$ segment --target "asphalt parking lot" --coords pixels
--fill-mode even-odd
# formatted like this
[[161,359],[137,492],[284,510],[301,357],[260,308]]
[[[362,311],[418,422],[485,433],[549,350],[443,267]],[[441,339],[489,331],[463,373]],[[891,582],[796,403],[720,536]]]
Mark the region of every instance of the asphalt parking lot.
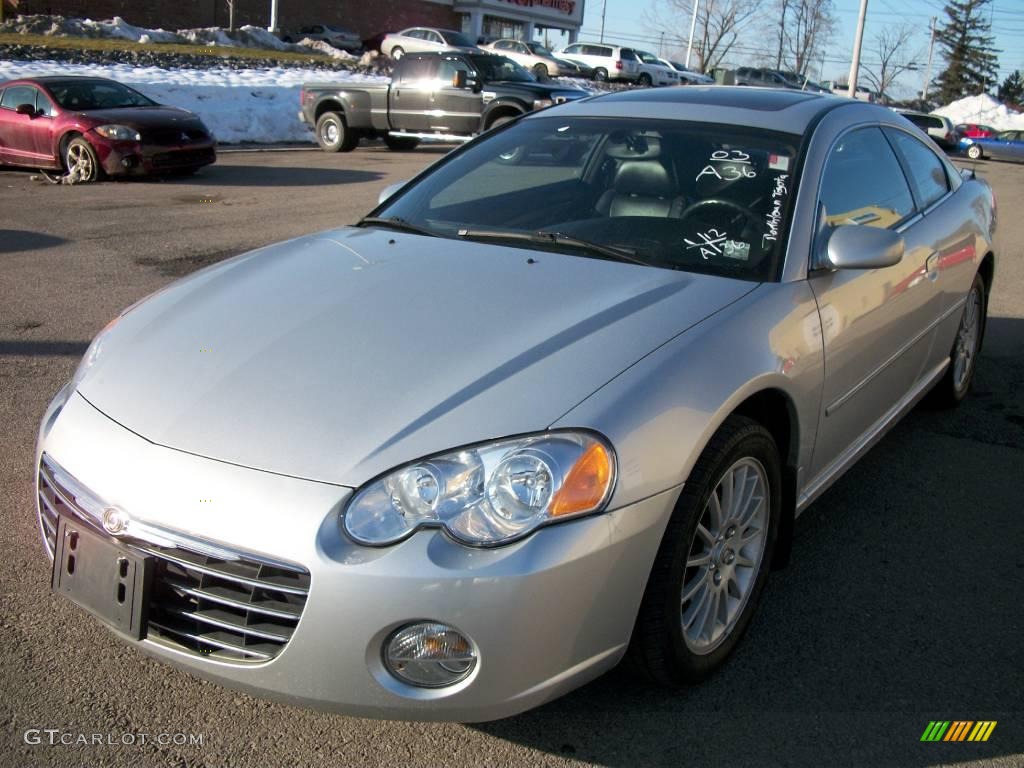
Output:
[[[395,153],[369,146],[343,156],[304,151],[224,154],[218,164],[189,179],[55,187],[24,172],[0,172],[0,766],[494,765],[842,766],[1024,765],[1024,215],[1024,166],[982,162],[978,170],[996,187],[1000,219],[995,290],[990,303],[988,333],[972,397],[955,413],[917,409],[797,521],[792,566],[774,574],[750,631],[727,667],[700,688],[668,692],[638,683],[622,668],[559,700],[515,718],[481,725],[386,723],[302,710],[255,699],[190,677],[128,649],[72,605],[49,594],[49,567],[36,530],[32,454],[37,425],[50,396],[68,379],[92,336],[124,307],[182,274],[257,246],[356,220],[373,206],[380,188],[417,172],[444,150]],[[921,743],[919,738],[930,720],[997,720],[987,743]],[[101,734],[115,745],[30,744],[29,729],[57,729],[66,734]],[[202,744],[123,743],[125,734],[201,734]]]

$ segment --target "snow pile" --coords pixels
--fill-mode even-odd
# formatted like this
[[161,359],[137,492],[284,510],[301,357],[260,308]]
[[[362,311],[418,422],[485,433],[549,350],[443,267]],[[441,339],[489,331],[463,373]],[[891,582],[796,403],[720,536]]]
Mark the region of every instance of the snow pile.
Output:
[[349,52],[336,48],[325,41],[304,38],[297,44],[303,47],[318,51],[331,57],[331,58],[352,61],[358,61],[359,57],[355,56]]
[[170,69],[124,65],[81,65],[50,62],[0,60],[0,80],[47,75],[75,75],[107,77],[129,85],[162,104],[184,108],[196,113],[214,133],[220,142],[233,143],[245,142],[266,143],[312,140],[310,132],[298,118],[301,83],[310,81],[327,82],[343,81],[355,83],[388,82],[386,77],[351,72],[293,68],[233,69]]
[[0,32],[23,34],[36,34],[63,37],[113,38],[142,43],[173,43],[245,48],[308,53],[314,50],[334,55],[320,48],[324,44],[310,45],[286,43],[264,28],[246,25],[231,32],[219,27],[184,29],[173,32],[161,29],[150,29],[134,26],[118,16],[106,21],[38,15],[29,16],[20,15],[0,24]]
[[1006,106],[987,94],[966,97],[934,111],[937,114],[950,118],[954,124],[969,123],[989,125],[997,130],[1024,130],[1024,113],[1019,113],[1009,110]]

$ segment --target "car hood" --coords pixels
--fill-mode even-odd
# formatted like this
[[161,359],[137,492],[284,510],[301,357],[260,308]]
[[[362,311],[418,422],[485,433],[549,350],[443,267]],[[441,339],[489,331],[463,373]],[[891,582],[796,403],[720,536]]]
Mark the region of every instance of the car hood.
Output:
[[78,392],[100,411],[151,442],[227,462],[298,477],[353,486],[406,461],[473,442],[544,429],[616,375],[664,342],[757,287],[753,283],[568,255],[368,229],[344,228],[275,245],[220,263],[172,285],[130,309],[100,338]]
[[590,94],[571,85],[561,84],[551,84],[536,82],[502,81],[489,81],[484,84],[484,88],[493,90],[500,89],[503,95],[526,95],[532,98],[542,97],[551,98],[557,95],[569,98],[582,98]]
[[116,124],[129,126],[137,129],[161,127],[165,128],[192,127],[202,126],[200,119],[193,113],[185,109],[163,106],[135,107],[91,110],[79,113],[84,118],[98,125],[107,124]]

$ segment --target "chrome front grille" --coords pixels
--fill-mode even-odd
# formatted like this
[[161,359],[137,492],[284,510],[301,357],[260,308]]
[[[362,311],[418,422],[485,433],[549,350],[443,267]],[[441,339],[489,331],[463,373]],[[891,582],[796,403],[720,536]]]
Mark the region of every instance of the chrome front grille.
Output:
[[[222,545],[209,544],[212,550],[224,552],[224,557],[201,552],[186,546],[160,546],[136,539],[117,539],[120,544],[154,557],[153,579],[149,595],[147,637],[185,651],[228,661],[265,662],[275,657],[289,641],[299,621],[309,593],[310,573],[301,567],[235,551],[228,553]],[[98,499],[84,496],[88,492],[46,455],[39,466],[38,492],[41,529],[49,554],[53,557],[59,513],[82,520],[104,533],[88,510],[102,510],[106,505]]]

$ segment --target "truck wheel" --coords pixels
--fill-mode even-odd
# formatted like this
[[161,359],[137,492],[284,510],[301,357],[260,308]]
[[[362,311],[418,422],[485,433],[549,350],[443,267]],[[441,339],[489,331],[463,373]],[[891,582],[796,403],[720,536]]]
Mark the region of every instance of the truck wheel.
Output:
[[359,135],[348,129],[343,115],[336,112],[325,112],[318,119],[316,125],[316,138],[319,145],[326,152],[346,152],[351,151],[358,145]]
[[595,69],[593,73],[593,79],[598,82],[603,82],[607,81],[608,77],[608,73],[606,69],[600,67]]
[[389,135],[385,135],[383,139],[385,144],[389,150],[396,151],[413,151],[419,144],[421,140],[409,137],[398,137]]
[[[498,155],[497,160],[502,163],[511,165],[518,164],[525,155],[526,149],[524,146],[519,146]],[[490,125],[488,130],[495,129],[516,119],[514,116],[502,116],[494,120]]]
[[404,50],[400,46],[396,46],[391,49],[390,56],[395,62],[401,59],[404,54]]

